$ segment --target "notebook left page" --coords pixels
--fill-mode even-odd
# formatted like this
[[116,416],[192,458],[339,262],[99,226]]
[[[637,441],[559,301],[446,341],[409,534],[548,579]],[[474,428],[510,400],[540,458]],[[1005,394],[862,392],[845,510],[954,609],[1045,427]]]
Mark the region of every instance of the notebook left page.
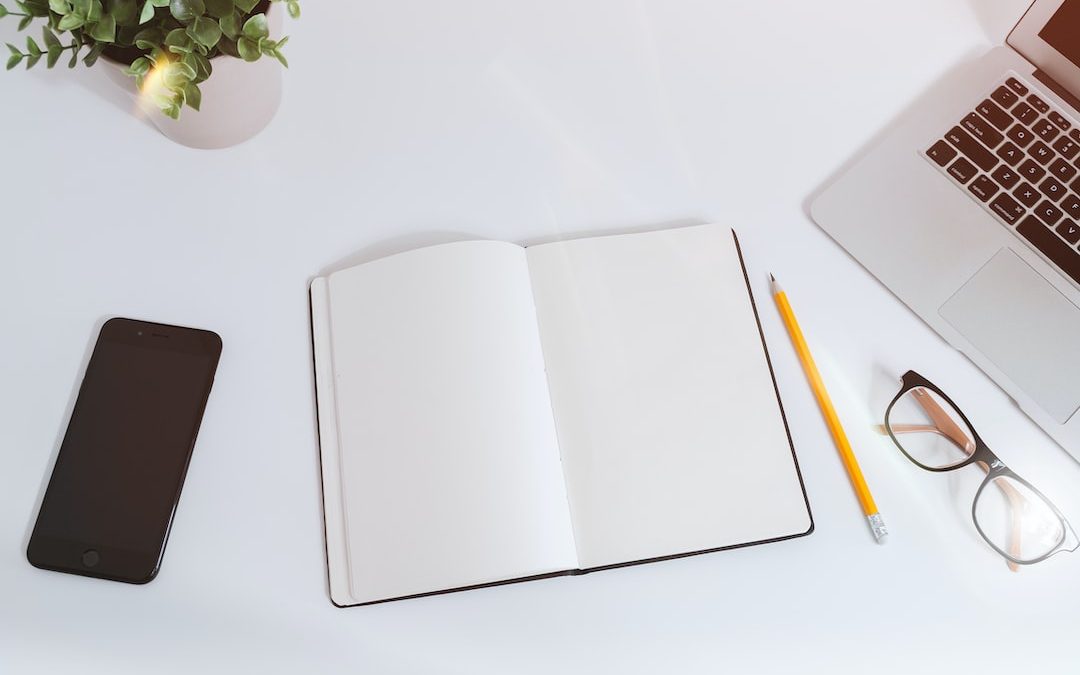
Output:
[[[576,554],[524,248],[498,242],[460,242],[413,251],[338,272],[312,286],[320,417],[324,453],[336,445],[337,472],[324,472],[327,505],[328,545],[334,528],[340,528],[345,564],[330,563],[332,593],[339,604],[366,603],[576,568]],[[336,516],[331,497],[340,498],[340,520]],[[334,424],[322,424],[328,414]]]

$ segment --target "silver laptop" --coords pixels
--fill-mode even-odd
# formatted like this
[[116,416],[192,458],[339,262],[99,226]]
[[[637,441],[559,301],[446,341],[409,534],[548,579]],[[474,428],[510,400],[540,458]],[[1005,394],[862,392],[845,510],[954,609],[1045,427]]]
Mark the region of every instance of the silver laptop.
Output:
[[1007,43],[945,77],[887,134],[834,181],[811,203],[812,218],[833,238],[950,343],[964,353],[1006,391],[1022,409],[1067,450],[1080,460],[1080,215],[1080,0],[1037,0],[1008,36]]

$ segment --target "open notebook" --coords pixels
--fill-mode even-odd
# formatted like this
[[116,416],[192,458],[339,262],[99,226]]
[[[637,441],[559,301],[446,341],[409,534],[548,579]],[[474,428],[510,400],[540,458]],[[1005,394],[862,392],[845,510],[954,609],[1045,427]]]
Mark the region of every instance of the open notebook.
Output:
[[706,226],[580,239],[527,247],[492,241],[459,242],[406,252],[316,278],[310,286],[330,593],[334,604],[347,606],[559,574],[569,574],[803,535],[812,531],[812,520],[734,233],[720,226]]

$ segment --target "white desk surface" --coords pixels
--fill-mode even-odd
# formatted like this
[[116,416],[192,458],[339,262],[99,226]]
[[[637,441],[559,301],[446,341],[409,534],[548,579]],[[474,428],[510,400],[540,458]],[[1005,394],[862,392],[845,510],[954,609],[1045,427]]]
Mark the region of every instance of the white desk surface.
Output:
[[[284,103],[275,122],[251,143],[210,154],[174,145],[131,116],[100,72],[37,71],[0,74],[0,288],[0,672],[291,672],[442,673],[871,672],[1075,672],[1080,615],[1080,555],[1065,554],[1016,575],[975,539],[963,496],[951,513],[928,508],[926,497],[949,489],[949,479],[920,472],[872,430],[904,369],[919,369],[960,401],[990,445],[1080,523],[1080,467],[1024,417],[992,383],[936,336],[807,219],[807,198],[946,69],[1003,40],[1027,0],[954,0],[707,3],[694,0],[551,0],[534,2],[308,2],[292,33]],[[742,238],[817,526],[813,536],[789,542],[607,572],[345,610],[330,606],[326,588],[306,297],[308,279],[329,265],[453,238],[482,237],[520,241],[706,220],[731,223]],[[222,334],[225,350],[159,578],[138,587],[39,571],[26,564],[25,547],[97,322],[113,314],[210,328]],[[767,271],[775,271],[788,289],[893,535],[887,547],[875,546],[767,292]],[[0,21],[0,38],[13,41],[14,21]]]

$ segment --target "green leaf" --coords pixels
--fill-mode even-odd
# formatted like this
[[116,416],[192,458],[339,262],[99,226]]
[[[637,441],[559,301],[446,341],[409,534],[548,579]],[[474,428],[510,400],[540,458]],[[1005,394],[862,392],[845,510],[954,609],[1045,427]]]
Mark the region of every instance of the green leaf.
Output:
[[79,51],[81,47],[81,43],[77,40],[73,39],[71,42],[71,59],[69,60],[68,67],[72,69],[75,68],[78,62]]
[[234,9],[234,4],[233,0],[204,0],[206,7],[207,13],[212,17],[220,19],[233,13]]
[[140,25],[147,23],[155,16],[155,6],[148,1],[143,7],[139,20]]
[[17,30],[21,31],[27,28],[33,20],[33,16],[28,15],[21,18],[17,26]]
[[143,50],[150,50],[163,45],[165,38],[165,32],[159,28],[148,28],[138,32],[134,37],[133,41],[136,47]]
[[206,8],[203,0],[170,0],[169,6],[172,16],[179,21],[186,24],[191,22],[197,17],[206,13]]
[[231,40],[236,41],[240,36],[242,29],[239,16],[234,13],[220,19],[219,25],[223,33]]
[[272,54],[281,64],[283,67],[288,68],[289,66],[288,60],[286,58],[280,50],[281,49],[275,49]]
[[127,70],[127,74],[132,76],[148,74],[152,66],[152,61],[146,57],[141,57],[134,60]]
[[212,66],[210,60],[204,56],[200,55],[195,55],[195,66],[197,73],[195,80],[195,83],[200,83],[209,79],[212,73]]
[[43,52],[31,36],[27,36],[26,41],[27,46],[27,50],[30,56],[40,57]]
[[49,9],[57,14],[64,15],[68,14],[71,10],[69,3],[65,0],[49,0]]
[[77,14],[73,13],[66,15],[61,18],[57,26],[58,30],[61,32],[70,31],[82,27],[85,23],[85,19]]
[[42,26],[42,32],[44,43],[47,49],[52,47],[53,45],[60,46],[60,41],[48,26]]
[[299,2],[292,0],[287,1],[287,11],[291,18],[295,19],[299,19],[301,15],[301,8]]
[[74,12],[85,18],[90,14],[92,7],[92,0],[71,0]]
[[259,0],[234,0],[234,3],[239,10],[245,15],[250,13],[255,7],[258,4]]
[[0,18],[6,17],[10,12],[7,10],[8,9],[1,4],[0,5]]
[[8,46],[9,52],[13,55],[20,55],[22,54],[21,50],[10,43],[6,43],[7,48]]
[[56,65],[62,53],[62,47],[58,44],[48,46],[47,61],[47,68],[51,69]]
[[29,55],[26,59],[26,66],[27,70],[31,69],[35,65],[37,64],[41,57],[40,53],[36,55]]
[[164,44],[171,52],[180,54],[192,52],[193,47],[193,42],[184,28],[178,28],[169,32],[165,39]]
[[14,54],[9,57],[6,66],[6,70],[12,70],[21,62],[23,58],[23,54]]
[[269,37],[269,29],[267,19],[264,13],[251,16],[244,24],[242,32],[243,36],[255,41]]
[[182,61],[173,64],[173,69],[187,81],[194,80],[197,74],[195,68],[188,64]]
[[131,27],[138,25],[137,21],[139,14],[139,9],[136,0],[111,0],[108,8],[108,12],[115,20],[117,25]]
[[257,61],[261,55],[259,48],[258,43],[246,37],[241,37],[237,44],[237,50],[243,60],[250,62]]
[[195,83],[189,83],[183,88],[186,104],[198,112],[201,106],[201,91]]
[[97,61],[104,50],[108,45],[105,43],[96,43],[91,48],[88,54],[83,60],[84,65],[91,68]]
[[214,47],[220,40],[222,36],[222,31],[217,22],[211,19],[201,16],[196,18],[192,24],[188,29],[188,34],[197,42],[208,48]]
[[90,37],[99,42],[112,43],[115,41],[116,27],[115,19],[110,15],[106,15],[99,21],[91,26],[89,32]]
[[101,20],[104,13],[103,5],[101,0],[92,0],[90,10],[86,16],[87,23],[93,23]]

